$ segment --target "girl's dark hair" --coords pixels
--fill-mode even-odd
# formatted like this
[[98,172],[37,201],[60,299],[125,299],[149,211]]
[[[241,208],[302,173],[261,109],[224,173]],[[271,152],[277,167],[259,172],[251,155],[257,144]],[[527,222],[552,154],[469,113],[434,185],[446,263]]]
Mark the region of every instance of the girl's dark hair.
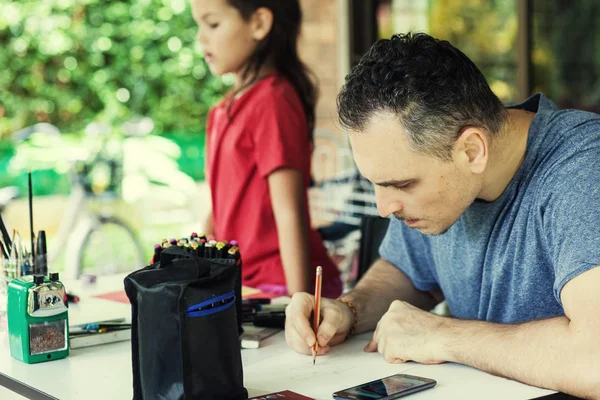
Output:
[[313,132],[315,125],[315,108],[317,96],[317,89],[314,75],[300,59],[297,50],[297,42],[300,32],[302,13],[298,0],[228,0],[229,4],[238,10],[244,19],[248,20],[258,8],[268,8],[273,13],[273,24],[270,32],[259,44],[242,74],[242,80],[253,83],[257,77],[260,68],[268,61],[272,62],[277,71],[290,82],[296,91],[301,101],[306,116],[310,140],[313,141]]

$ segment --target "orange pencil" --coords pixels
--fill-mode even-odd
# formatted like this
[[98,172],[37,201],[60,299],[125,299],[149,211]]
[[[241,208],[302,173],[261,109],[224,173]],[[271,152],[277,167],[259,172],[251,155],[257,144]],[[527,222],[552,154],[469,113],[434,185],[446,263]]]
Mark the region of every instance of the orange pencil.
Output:
[[[318,328],[320,321],[320,304],[321,296],[322,274],[322,267],[318,266],[316,270],[315,291],[315,305],[313,327],[316,336]],[[312,349],[313,361],[313,365],[315,365],[316,358],[318,351],[319,346],[316,340]]]

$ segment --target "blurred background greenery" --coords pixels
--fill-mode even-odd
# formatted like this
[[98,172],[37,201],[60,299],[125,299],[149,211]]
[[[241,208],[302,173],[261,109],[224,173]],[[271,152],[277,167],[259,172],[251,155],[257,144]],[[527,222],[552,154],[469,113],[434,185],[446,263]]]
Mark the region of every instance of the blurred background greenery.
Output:
[[208,109],[223,92],[225,88],[221,80],[211,76],[195,43],[196,26],[190,14],[187,0],[139,0],[135,1],[101,0],[26,0],[17,2],[3,2],[0,6],[0,62],[3,67],[0,71],[0,94],[4,117],[0,121],[0,133],[4,135],[36,122],[49,121],[65,132],[78,132],[91,120],[102,119],[113,122],[123,121],[134,115],[143,115],[154,119],[157,132],[202,132]]

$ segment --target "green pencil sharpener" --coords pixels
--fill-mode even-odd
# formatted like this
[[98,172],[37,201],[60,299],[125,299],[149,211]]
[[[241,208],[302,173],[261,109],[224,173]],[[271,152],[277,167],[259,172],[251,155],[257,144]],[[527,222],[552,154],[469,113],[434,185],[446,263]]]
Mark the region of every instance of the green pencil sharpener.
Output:
[[58,279],[58,273],[51,273],[49,278],[42,275],[29,275],[14,279],[9,283],[7,304],[8,330],[11,355],[15,358],[29,364],[63,358],[69,355],[68,326],[68,312],[65,287]]

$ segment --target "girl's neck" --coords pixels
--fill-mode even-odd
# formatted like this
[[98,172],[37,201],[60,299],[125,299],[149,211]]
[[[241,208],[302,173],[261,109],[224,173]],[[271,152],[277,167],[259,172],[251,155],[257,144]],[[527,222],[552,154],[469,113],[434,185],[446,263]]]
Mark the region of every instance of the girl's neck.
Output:
[[275,67],[270,63],[265,63],[259,70],[255,77],[251,72],[244,80],[242,77],[242,72],[236,74],[236,79],[234,88],[235,98],[237,98],[249,89],[266,76],[275,71]]

